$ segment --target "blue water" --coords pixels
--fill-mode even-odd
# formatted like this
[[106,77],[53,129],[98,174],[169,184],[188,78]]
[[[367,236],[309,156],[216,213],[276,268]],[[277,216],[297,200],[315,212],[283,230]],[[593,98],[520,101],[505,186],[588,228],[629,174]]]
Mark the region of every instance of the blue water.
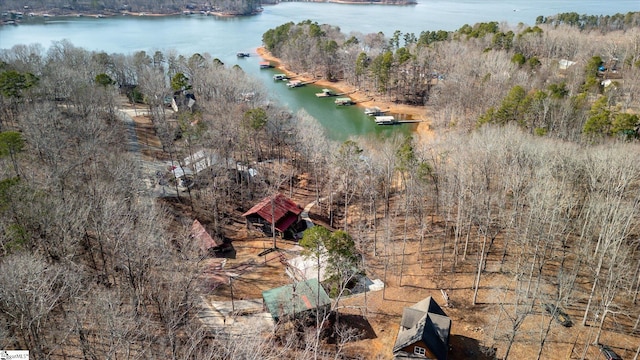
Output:
[[417,35],[424,30],[455,30],[466,24],[490,21],[505,22],[514,26],[520,23],[533,25],[538,15],[548,16],[563,12],[576,12],[580,14],[603,15],[640,11],[640,0],[601,1],[589,0],[553,1],[495,0],[491,1],[469,0],[424,0],[415,5],[401,6],[295,2],[288,2],[265,7],[261,14],[248,17],[226,18],[209,17],[198,15],[157,18],[131,16],[96,19],[88,17],[53,18],[30,25],[0,27],[0,48],[8,48],[16,44],[40,43],[47,47],[52,41],[67,39],[76,45],[87,49],[126,53],[139,50],[176,49],[185,53],[201,52],[204,48],[209,52],[231,57],[238,50],[255,48],[261,45],[261,36],[267,30],[289,21],[298,22],[307,19],[340,27],[344,33],[354,32],[369,33],[382,31],[389,36],[396,30]]
[[[7,49],[17,44],[29,44],[38,43],[47,48],[52,42],[67,39],[76,46],[90,50],[103,51],[110,53],[130,53],[142,50],[152,53],[156,51],[174,50],[189,57],[193,53],[207,53],[229,65],[238,64],[247,72],[259,78],[278,101],[288,106],[294,111],[303,108],[327,127],[334,137],[343,137],[353,134],[364,134],[374,131],[382,131],[365,118],[355,115],[356,108],[342,109],[317,108],[320,104],[313,94],[320,90],[312,88],[291,90],[281,84],[273,83],[272,72],[259,70],[255,49],[262,44],[261,37],[264,32],[289,21],[298,22],[309,19],[319,23],[337,26],[344,32],[372,33],[381,31],[389,37],[396,30],[417,35],[424,30],[455,30],[466,24],[474,24],[478,22],[499,21],[515,26],[520,23],[533,25],[538,15],[548,16],[565,12],[594,15],[608,15],[640,10],[640,0],[601,1],[589,0],[569,0],[565,1],[545,0],[538,1],[512,0],[422,0],[418,4],[406,6],[337,4],[331,3],[289,2],[265,7],[262,13],[255,16],[231,18],[219,18],[199,15],[163,17],[122,16],[98,19],[90,17],[42,18],[28,18],[26,22],[18,26],[0,26],[0,49]],[[238,51],[250,52],[253,56],[239,60],[235,55]]]

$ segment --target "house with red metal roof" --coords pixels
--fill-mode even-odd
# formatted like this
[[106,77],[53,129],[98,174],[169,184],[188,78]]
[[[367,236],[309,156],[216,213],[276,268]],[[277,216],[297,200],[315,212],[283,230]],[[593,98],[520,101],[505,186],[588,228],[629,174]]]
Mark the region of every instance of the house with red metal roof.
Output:
[[303,210],[300,206],[282,194],[278,193],[267,197],[262,200],[242,215],[246,219],[247,227],[261,228],[264,233],[272,236],[272,227],[275,231],[277,235],[284,236],[285,232],[297,223]]

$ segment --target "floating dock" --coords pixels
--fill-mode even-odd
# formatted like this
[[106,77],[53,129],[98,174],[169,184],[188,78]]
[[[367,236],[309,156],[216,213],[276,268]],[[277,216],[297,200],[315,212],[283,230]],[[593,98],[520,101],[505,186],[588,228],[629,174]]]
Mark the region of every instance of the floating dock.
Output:
[[377,125],[397,125],[402,124],[417,123],[425,121],[423,120],[398,120],[393,116],[388,115],[385,115],[381,116],[375,116],[375,121]]
[[326,88],[321,90],[323,91],[314,95],[317,97],[327,97],[338,96],[330,89],[326,89]]
[[370,116],[381,116],[388,112],[388,110],[382,110],[378,107],[369,107],[371,108],[366,108],[364,111],[365,115]]
[[293,88],[304,86],[308,84],[311,84],[315,82],[315,80],[308,81],[304,82],[300,80],[290,80],[287,84],[288,87]]
[[352,105],[356,103],[350,98],[348,97],[341,97],[339,98],[338,98],[334,101],[336,105],[343,106]]
[[[342,96],[350,94],[355,92],[356,91],[337,93],[330,89],[325,89],[327,88],[321,90],[323,91],[320,93],[318,93],[314,94],[318,97],[329,97]],[[356,103],[354,102],[353,102],[354,104]]]
[[285,74],[274,74],[273,76],[273,80],[284,81],[289,79],[287,75]]
[[398,123],[398,119],[397,121],[393,116],[387,116],[375,116],[375,121],[377,125],[393,125]]

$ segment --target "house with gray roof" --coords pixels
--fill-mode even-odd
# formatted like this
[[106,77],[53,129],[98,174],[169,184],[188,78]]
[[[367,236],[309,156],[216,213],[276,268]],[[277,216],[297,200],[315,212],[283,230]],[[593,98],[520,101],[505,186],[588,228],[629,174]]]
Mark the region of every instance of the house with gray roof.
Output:
[[404,309],[399,332],[393,349],[394,359],[429,359],[446,360],[449,349],[449,339],[451,324],[451,320],[437,303],[430,297],[428,297],[410,307]]

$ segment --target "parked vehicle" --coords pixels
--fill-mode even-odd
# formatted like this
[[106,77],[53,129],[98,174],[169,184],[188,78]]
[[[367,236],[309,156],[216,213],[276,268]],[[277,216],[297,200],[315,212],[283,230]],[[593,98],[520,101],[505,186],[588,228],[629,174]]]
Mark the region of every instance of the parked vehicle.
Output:
[[546,303],[545,302],[544,307],[547,313],[548,313],[553,317],[562,325],[566,327],[570,327],[572,326],[572,322],[568,314],[564,311],[558,306],[556,307],[554,304]]
[[604,359],[609,360],[622,360],[622,358],[609,347],[606,345],[599,344],[600,351],[604,358]]

